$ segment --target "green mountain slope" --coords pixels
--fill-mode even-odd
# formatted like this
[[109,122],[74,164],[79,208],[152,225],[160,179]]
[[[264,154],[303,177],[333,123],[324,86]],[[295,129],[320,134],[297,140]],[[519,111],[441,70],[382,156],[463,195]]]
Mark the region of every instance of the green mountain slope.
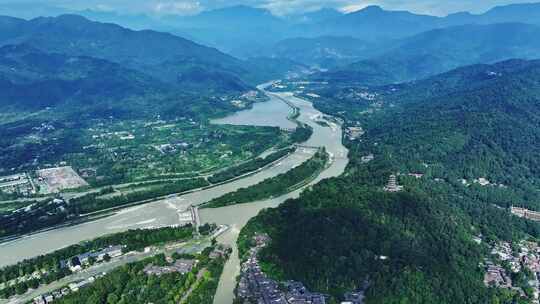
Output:
[[3,93],[0,97],[0,107],[4,109],[18,109],[26,111],[34,111],[53,106],[62,105],[69,107],[72,102],[74,107],[87,106],[94,103],[103,103],[114,100],[122,100],[131,96],[143,95],[151,92],[165,89],[161,83],[144,74],[101,59],[79,56],[68,56],[60,54],[48,54],[27,45],[8,45],[0,48],[0,86]]
[[211,89],[226,91],[243,89],[248,86],[240,79],[250,73],[243,65],[241,61],[218,51],[170,34],[146,30],[142,31],[133,31],[113,24],[93,22],[76,15],[64,15],[54,18],[38,18],[28,21],[19,21],[19,29],[14,36],[11,26],[0,23],[0,41],[0,45],[17,44],[24,43],[46,52],[62,53],[72,56],[89,56],[121,64],[129,68],[138,70],[160,80],[183,87],[188,88],[192,85],[206,85]]

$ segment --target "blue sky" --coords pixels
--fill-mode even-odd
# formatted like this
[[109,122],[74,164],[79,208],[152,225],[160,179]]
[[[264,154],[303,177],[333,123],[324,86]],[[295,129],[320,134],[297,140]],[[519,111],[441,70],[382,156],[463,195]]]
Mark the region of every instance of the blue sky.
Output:
[[15,4],[17,8],[28,13],[35,11],[46,10],[47,6],[60,7],[79,10],[84,9],[95,9],[116,11],[126,13],[163,14],[167,13],[184,14],[193,14],[205,10],[240,4],[267,8],[277,15],[281,15],[313,10],[323,7],[331,7],[346,11],[350,11],[360,9],[368,5],[380,5],[386,9],[393,10],[408,10],[421,13],[440,15],[461,11],[470,11],[476,13],[483,12],[494,6],[523,2],[527,0],[453,0],[449,1],[433,0],[418,0],[414,1],[408,0],[0,0],[0,5],[6,6]]

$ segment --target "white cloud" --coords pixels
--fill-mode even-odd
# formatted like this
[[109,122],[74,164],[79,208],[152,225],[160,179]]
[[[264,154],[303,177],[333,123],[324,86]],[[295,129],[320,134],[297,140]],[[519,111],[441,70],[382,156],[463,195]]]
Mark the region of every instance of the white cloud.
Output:
[[103,11],[114,11],[114,8],[107,4],[98,4],[95,6],[96,10]]
[[339,10],[343,12],[348,13],[352,12],[357,11],[366,7],[370,5],[374,5],[377,3],[362,3],[358,4],[349,4],[338,8]]
[[200,2],[196,1],[159,1],[153,5],[153,12],[159,14],[175,14],[184,15],[198,13],[204,9]]

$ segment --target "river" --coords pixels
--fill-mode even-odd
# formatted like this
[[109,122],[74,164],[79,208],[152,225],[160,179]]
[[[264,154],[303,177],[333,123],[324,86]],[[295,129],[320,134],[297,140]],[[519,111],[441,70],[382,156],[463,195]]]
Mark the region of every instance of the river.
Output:
[[[243,226],[263,209],[276,207],[288,199],[298,197],[305,187],[292,192],[280,197],[255,203],[240,204],[222,208],[217,210],[203,209],[200,215],[203,222],[213,222],[230,225],[231,229],[227,233],[222,235],[218,240],[223,243],[232,245],[233,253],[225,266],[213,304],[231,304],[234,298],[234,290],[236,283],[236,278],[240,272],[240,262],[236,245],[236,241]],[[306,123],[313,128],[313,135],[304,145],[309,146],[324,147],[333,157],[333,161],[330,167],[321,173],[318,178],[306,186],[308,187],[319,182],[323,179],[338,176],[343,173],[348,162],[348,151],[342,144],[342,132],[341,127],[329,121],[330,128],[322,126],[314,122],[316,118],[321,117],[322,113],[315,109],[311,103],[293,96],[289,93],[267,93],[271,98],[271,102],[280,102],[284,100],[300,109],[299,121]],[[243,121],[243,117],[250,118],[250,124],[264,123],[267,119],[257,120],[257,116],[252,112],[247,111],[236,113],[234,121]]]
[[[270,177],[286,172],[310,158],[316,150],[300,148],[297,151],[275,165],[251,176],[212,188],[139,206],[124,209],[106,218],[74,226],[66,227],[31,235],[0,245],[0,267],[42,254],[48,253],[73,244],[107,234],[139,228],[153,228],[174,225],[179,222],[179,214],[192,204],[201,204],[228,192],[252,185]],[[342,144],[342,129],[330,121],[330,128],[319,125],[314,120],[322,114],[307,101],[294,97],[289,93],[267,93],[271,99],[267,102],[254,105],[252,109],[240,112],[215,122],[234,124],[276,126],[291,129],[292,123],[286,119],[292,110],[282,100],[286,100],[300,110],[299,121],[309,124],[313,129],[313,135],[305,145],[309,146],[324,147],[334,157],[331,166],[324,171],[310,185],[314,184],[323,179],[340,175],[344,170],[348,162],[347,155],[348,151]],[[219,237],[218,241],[232,246],[234,252],[226,265],[220,281],[214,304],[232,304],[234,285],[240,268],[236,245],[236,240],[241,229],[247,221],[265,208],[275,207],[287,199],[297,197],[303,188],[284,196],[255,203],[237,205],[216,209],[201,209],[200,214],[202,223],[208,222],[228,225],[232,228]]]

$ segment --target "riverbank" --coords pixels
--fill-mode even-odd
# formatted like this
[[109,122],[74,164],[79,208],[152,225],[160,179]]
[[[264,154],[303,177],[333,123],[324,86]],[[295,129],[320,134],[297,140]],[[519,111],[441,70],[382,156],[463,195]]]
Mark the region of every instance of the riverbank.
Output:
[[300,188],[308,182],[316,178],[329,164],[330,158],[327,152],[322,148],[317,151],[314,156],[297,167],[285,173],[272,178],[268,179],[250,187],[237,190],[237,191],[226,194],[201,205],[202,208],[219,208],[236,204],[249,203],[283,195]]
[[[176,225],[179,221],[179,214],[192,205],[197,205],[230,192],[256,184],[264,180],[289,171],[314,156],[313,149],[299,147],[296,151],[278,162],[250,176],[208,189],[161,200],[148,204],[122,209],[105,218],[75,226],[62,228],[24,237],[6,244],[0,244],[2,255],[0,267],[7,265],[89,239],[112,233],[134,229],[145,229]],[[282,196],[254,203],[243,204],[214,209],[200,210],[201,223],[212,223],[229,225],[230,229],[218,238],[219,242],[232,246],[233,252],[222,273],[214,303],[218,304],[231,303],[234,297],[233,291],[236,284],[236,277],[239,273],[240,262],[237,255],[236,242],[239,232],[249,219],[258,214],[262,209],[276,207],[289,198],[298,197],[302,191],[324,179],[342,174],[348,162],[347,150],[342,143],[342,131],[339,125],[330,122],[331,128],[321,126],[314,121],[312,117],[320,117],[322,113],[317,110],[308,102],[285,93],[267,93],[271,100],[264,104],[275,109],[281,109],[281,112],[274,111],[272,115],[280,115],[281,120],[292,124],[287,118],[291,112],[291,108],[279,98],[283,98],[299,109],[298,120],[313,128],[313,134],[304,145],[314,147],[324,147],[333,158],[332,163],[313,180],[301,188]],[[238,114],[235,120],[240,120],[244,124],[260,125],[269,122],[268,114],[261,110],[254,112]],[[280,121],[277,117],[274,121]]]
[[129,208],[151,203],[166,199],[172,196],[180,196],[206,190],[248,177],[268,168],[273,166],[288,157],[292,153],[294,153],[294,149],[290,148],[290,150],[284,155],[258,168],[248,172],[223,181],[212,183],[207,186],[192,189],[181,192],[164,195],[144,200],[137,201],[108,208],[80,215],[76,218],[57,225],[22,234],[15,235],[0,238],[0,244],[7,243],[25,237],[31,236],[45,232],[67,227],[70,227],[98,220],[112,215],[117,211]]
[[281,196],[257,202],[234,205],[216,209],[206,209],[200,210],[202,222],[214,222],[227,224],[232,228],[218,239],[222,243],[230,244],[234,250],[225,266],[214,301],[215,304],[232,303],[235,297],[234,292],[240,270],[240,260],[238,255],[237,240],[241,230],[251,218],[255,216],[262,210],[268,208],[275,208],[288,199],[299,197],[304,190],[324,179],[338,176],[343,173],[348,163],[348,149],[342,145],[342,131],[341,126],[333,122],[328,122],[331,127],[324,127],[316,123],[312,118],[322,116],[322,113],[315,109],[310,102],[294,97],[292,93],[275,93],[265,92],[273,99],[286,104],[290,104],[299,109],[298,120],[313,128],[313,134],[304,145],[314,147],[324,147],[332,157],[332,161],[329,167],[324,170],[314,179],[300,188]]
[[[175,196],[168,196],[143,205],[139,204],[112,211],[109,215],[105,217],[71,226],[66,226],[29,235],[25,235],[15,240],[0,245],[0,250],[3,256],[0,260],[0,267],[15,263],[19,261],[56,250],[84,240],[95,238],[103,235],[133,229],[140,229],[155,228],[178,225],[180,214],[192,205],[196,205],[205,202],[229,192],[256,184],[264,180],[286,172],[307,160],[313,154],[303,149],[296,149],[296,151],[281,159],[254,173],[239,179],[212,187]],[[287,118],[291,110],[286,104],[274,98],[265,103],[266,107],[270,106],[276,109],[281,109],[280,116],[289,123],[291,123]],[[249,118],[241,118],[245,124],[259,125],[268,122],[268,116],[259,110],[257,115],[248,114]]]

